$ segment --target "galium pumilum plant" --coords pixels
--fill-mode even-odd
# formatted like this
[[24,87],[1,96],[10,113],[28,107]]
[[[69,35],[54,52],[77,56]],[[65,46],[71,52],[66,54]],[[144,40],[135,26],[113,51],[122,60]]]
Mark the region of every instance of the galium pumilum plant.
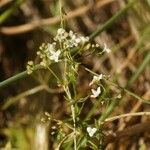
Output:
[[[58,146],[58,150],[63,143],[68,140],[67,144],[70,143],[70,146],[73,145],[74,150],[78,149],[81,145],[81,147],[88,145],[92,148],[96,149],[100,146],[100,141],[97,145],[93,141],[93,139],[97,139],[99,142],[102,138],[102,134],[98,120],[94,120],[94,123],[90,125],[84,121],[80,120],[79,115],[82,111],[83,106],[85,102],[87,100],[91,100],[93,99],[98,100],[101,95],[105,89],[105,85],[102,84],[101,80],[106,80],[110,77],[102,74],[97,74],[85,67],[85,70],[92,74],[93,78],[89,83],[89,87],[91,90],[87,96],[79,98],[77,95],[77,82],[79,74],[78,69],[82,62],[78,62],[75,58],[74,51],[75,50],[80,54],[86,51],[90,51],[94,52],[97,49],[101,49],[99,44],[94,44],[89,41],[89,37],[85,37],[72,31],[67,32],[64,28],[59,28],[55,37],[54,38],[52,43],[44,43],[40,46],[39,51],[36,52],[40,59],[39,65],[46,69],[53,75],[57,82],[57,86],[62,88],[65,93],[65,98],[69,106],[70,106],[72,123],[63,122],[54,118],[50,114],[46,112],[44,118],[42,118],[42,121],[53,121],[58,126],[52,126],[52,130],[59,130],[57,138],[59,142]],[[35,66],[33,61],[29,61],[27,65],[27,73],[31,75],[34,70]],[[54,63],[61,66],[61,75],[58,76],[55,72],[51,67]],[[105,43],[102,50],[99,52],[99,56],[105,52],[109,53],[111,51]],[[63,132],[64,127],[67,127],[69,133]],[[53,131],[51,136],[55,135],[55,131]],[[82,103],[83,105],[78,105],[78,103]]]

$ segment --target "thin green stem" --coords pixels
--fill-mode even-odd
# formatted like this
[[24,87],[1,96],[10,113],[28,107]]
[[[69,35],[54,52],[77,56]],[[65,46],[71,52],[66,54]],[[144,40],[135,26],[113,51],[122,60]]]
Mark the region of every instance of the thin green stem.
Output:
[[98,120],[99,124],[101,124],[101,122],[102,122],[109,116],[116,106],[118,106],[118,105],[120,101],[121,100],[116,99],[112,99],[112,101],[110,105],[108,107],[102,114]]
[[60,84],[61,82],[61,81],[53,71],[50,67],[47,67],[48,69],[53,75],[57,80]]
[[[65,92],[66,92],[67,97],[71,103],[72,101],[73,103],[73,100],[69,89],[67,76],[66,75],[68,74],[66,74],[68,71],[68,65],[67,61],[68,63],[67,58],[69,52],[70,54],[70,50],[68,53],[67,49],[65,49],[64,56],[64,77],[63,75],[64,79],[64,86],[63,87]],[[71,109],[73,124],[74,129],[73,132],[74,132],[73,136],[74,146],[74,150],[78,149],[77,148],[76,133],[76,122],[75,113],[75,109],[74,104],[71,105]]]
[[[76,124],[75,111],[74,104],[72,104],[71,107],[72,117],[74,129],[73,132],[74,130],[74,137],[73,135],[74,141],[74,150],[78,149],[77,148],[76,135]],[[67,96],[70,101],[72,101],[71,94],[69,90],[68,86],[64,86],[64,91],[65,91]]]
[[[17,74],[1,82],[0,83],[0,89],[5,87],[15,82],[16,81],[17,81],[26,77],[30,75],[27,74],[27,71],[23,71],[23,72]],[[42,66],[38,65],[36,65],[34,71],[44,68]]]

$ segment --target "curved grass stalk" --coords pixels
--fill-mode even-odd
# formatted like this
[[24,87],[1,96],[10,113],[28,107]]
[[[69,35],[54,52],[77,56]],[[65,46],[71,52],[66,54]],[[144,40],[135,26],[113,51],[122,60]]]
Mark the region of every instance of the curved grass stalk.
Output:
[[22,94],[19,94],[16,96],[8,99],[4,105],[2,107],[3,110],[6,109],[13,104],[20,100],[20,99],[25,97],[28,96],[32,95],[40,91],[45,89],[45,86],[44,85],[40,85],[40,86],[35,87],[26,91],[21,93]]
[[67,138],[73,135],[73,132],[69,134],[63,138],[63,139],[58,145],[56,149],[56,150],[60,150],[61,146]]
[[102,123],[102,124],[106,122],[110,122],[115,120],[127,117],[141,116],[150,116],[150,112],[138,112],[136,113],[131,113],[123,114],[116,116],[108,118],[103,122]]

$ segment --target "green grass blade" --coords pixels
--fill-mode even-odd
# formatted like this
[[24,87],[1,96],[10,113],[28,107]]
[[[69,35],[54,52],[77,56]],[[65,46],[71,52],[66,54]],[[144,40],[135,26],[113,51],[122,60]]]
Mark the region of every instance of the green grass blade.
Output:
[[[17,74],[1,82],[0,83],[0,88],[3,88],[14,82],[24,78],[28,76],[27,71],[23,71],[23,72]],[[42,69],[42,67],[38,65],[36,66],[35,67],[34,71],[41,69]]]
[[24,0],[17,0],[14,4],[13,6],[12,4],[12,7],[3,12],[0,16],[0,24],[2,24],[5,20],[9,18],[14,11],[18,8],[23,1]]
[[133,83],[140,75],[144,70],[148,64],[149,66],[150,64],[150,52],[148,52],[148,53],[145,57],[143,61],[135,73],[131,78],[128,83],[127,86],[128,87],[133,84]]
[[90,35],[90,40],[92,40],[105,30],[107,29],[115,22],[128,11],[128,9],[132,7],[133,5],[137,0],[133,0],[133,1],[129,3],[125,6],[126,7],[122,9],[110,18],[105,24],[101,26],[101,24],[97,29],[97,30]]
[[44,89],[44,86],[42,85],[35,87],[24,92],[23,92],[20,94],[14,97],[10,98],[5,102],[7,103],[4,103],[4,105],[2,107],[3,110],[7,109],[8,107],[17,102],[22,98],[28,96],[32,95]]

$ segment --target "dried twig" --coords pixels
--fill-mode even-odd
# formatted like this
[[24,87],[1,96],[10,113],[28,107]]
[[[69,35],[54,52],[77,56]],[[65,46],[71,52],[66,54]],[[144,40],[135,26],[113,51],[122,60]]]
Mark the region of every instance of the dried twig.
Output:
[[[141,106],[142,105],[142,101],[138,101],[130,111],[130,113],[135,113],[137,110],[138,112],[138,110]],[[119,126],[119,129],[123,130],[127,125],[127,123],[131,120],[132,116],[127,116],[129,117],[125,118],[125,124],[124,122],[120,124],[122,125]],[[150,91],[147,91],[142,97],[145,99],[150,99]]]
[[1,0],[0,3],[0,8],[6,5],[11,2],[13,1],[11,0]]
[[105,145],[107,145],[109,143],[115,142],[116,140],[120,140],[121,138],[125,138],[133,136],[136,136],[142,133],[146,132],[150,132],[150,122],[146,122],[144,123],[140,123],[127,128],[122,131],[113,132],[112,134],[107,135],[105,141]]
[[150,112],[138,112],[136,113],[131,113],[123,114],[109,118],[108,118],[103,122],[108,122],[116,120],[122,118],[127,117],[140,116],[150,116]]

